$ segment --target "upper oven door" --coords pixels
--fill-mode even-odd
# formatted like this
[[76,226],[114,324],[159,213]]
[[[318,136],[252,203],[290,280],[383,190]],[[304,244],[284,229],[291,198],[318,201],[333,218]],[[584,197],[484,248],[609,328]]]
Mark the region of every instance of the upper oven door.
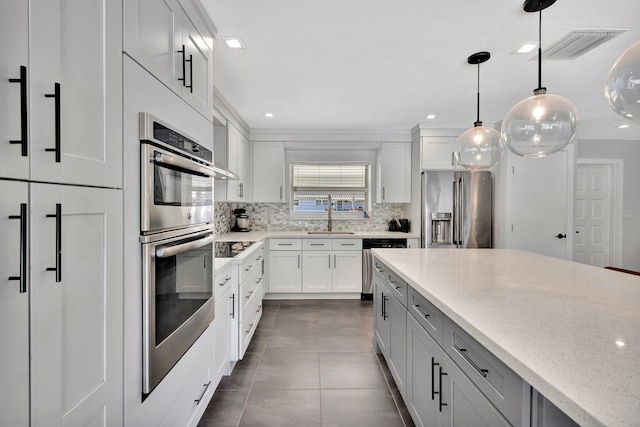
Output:
[[141,232],[145,234],[213,222],[213,171],[210,167],[175,153],[147,143],[141,143]]

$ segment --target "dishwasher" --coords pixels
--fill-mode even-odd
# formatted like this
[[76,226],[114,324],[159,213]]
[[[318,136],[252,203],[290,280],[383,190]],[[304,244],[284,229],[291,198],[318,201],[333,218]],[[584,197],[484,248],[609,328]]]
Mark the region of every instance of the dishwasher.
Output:
[[407,248],[407,238],[373,238],[371,239],[363,239],[363,246],[362,279],[363,277],[361,299],[373,299],[373,257],[371,249],[378,248]]

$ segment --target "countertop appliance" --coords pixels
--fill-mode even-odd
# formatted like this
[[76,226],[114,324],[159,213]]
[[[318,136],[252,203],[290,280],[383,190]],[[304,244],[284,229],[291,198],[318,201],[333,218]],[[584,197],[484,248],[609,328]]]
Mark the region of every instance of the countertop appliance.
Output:
[[370,249],[377,248],[407,248],[407,238],[372,238],[370,239],[363,239],[362,288],[361,299],[373,299],[373,256]]
[[235,223],[231,231],[235,231],[246,232],[250,231],[250,218],[246,213],[246,209],[242,208],[238,208],[233,211],[235,218]]
[[215,258],[232,258],[236,256],[245,250],[252,245],[255,241],[238,241],[234,242],[222,241],[216,241],[214,249],[215,249]]
[[422,171],[422,188],[421,247],[426,248],[492,248],[492,226],[491,173],[487,171]]

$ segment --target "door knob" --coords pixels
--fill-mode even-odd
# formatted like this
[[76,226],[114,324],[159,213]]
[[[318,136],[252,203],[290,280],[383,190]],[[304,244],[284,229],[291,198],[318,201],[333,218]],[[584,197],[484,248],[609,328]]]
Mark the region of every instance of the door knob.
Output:
[[560,233],[555,236],[555,237],[559,239],[562,239],[567,237],[566,234],[562,234]]

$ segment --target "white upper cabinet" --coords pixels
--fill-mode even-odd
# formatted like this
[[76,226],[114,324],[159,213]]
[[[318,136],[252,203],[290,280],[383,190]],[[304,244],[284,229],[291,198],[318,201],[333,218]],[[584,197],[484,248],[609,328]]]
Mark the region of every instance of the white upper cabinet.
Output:
[[0,176],[21,179],[28,179],[29,175],[28,138],[28,68],[29,64],[28,51],[28,2],[24,0],[4,0],[2,4],[3,11],[0,16],[0,76]]
[[284,143],[280,142],[268,143],[253,143],[253,202],[270,202],[283,203],[286,201],[285,180],[285,158]]
[[141,65],[210,121],[213,114],[213,67],[212,36],[203,23],[203,19],[192,5],[191,0],[180,2],[176,0],[133,0],[125,2],[125,33],[124,46],[125,52],[135,59]]
[[[26,141],[24,152],[19,144],[0,144],[0,155],[3,165],[1,175],[6,177],[75,184],[115,187],[122,187],[122,53],[122,2],[102,0],[91,1],[33,0],[29,4],[29,33],[24,24],[24,5],[13,6],[18,13],[3,14],[2,33],[2,74],[2,109],[8,113],[2,115],[2,121],[8,121],[1,131],[7,141]],[[11,36],[4,37],[5,30],[12,32]],[[26,73],[20,78],[22,65]],[[25,57],[27,40],[29,55]],[[11,39],[11,48],[6,46]]]
[[453,170],[455,167],[455,160],[454,153],[457,136],[429,136],[425,137],[421,137],[421,146],[422,150],[421,163],[422,169],[435,170]]
[[411,203],[411,143],[382,143],[381,146],[379,160],[380,186],[377,201],[384,203]]
[[226,130],[227,134],[225,149],[226,149],[226,167],[239,176],[239,180],[217,181],[215,196],[216,201],[251,201],[251,155],[249,142],[246,138],[231,122],[227,122]]

